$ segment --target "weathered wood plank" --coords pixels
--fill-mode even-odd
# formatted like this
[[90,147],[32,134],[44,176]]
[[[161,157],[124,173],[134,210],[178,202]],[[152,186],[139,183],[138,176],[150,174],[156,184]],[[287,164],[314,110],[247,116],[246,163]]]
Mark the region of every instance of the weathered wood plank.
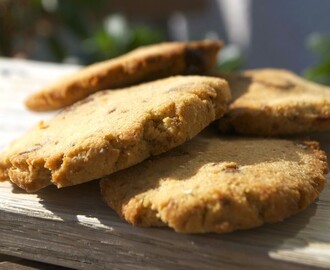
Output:
[[19,258],[5,255],[1,254],[0,255],[0,263],[7,262],[13,262],[19,260]]
[[0,222],[0,252],[26,258],[75,268],[88,269],[93,265],[108,268],[125,268],[129,266],[137,269],[144,268],[166,268],[173,267],[199,269],[206,265],[210,268],[217,268],[221,265],[235,269],[244,268],[267,267],[274,269],[284,263],[271,259],[290,261],[322,267],[330,267],[330,232],[329,223],[330,209],[329,205],[330,191],[328,186],[318,201],[305,211],[293,217],[282,223],[269,225],[249,231],[244,231],[222,236],[210,234],[204,236],[192,235],[179,235],[168,229],[148,229],[134,228],[120,220],[113,212],[104,205],[100,198],[97,181],[79,186],[58,190],[54,187],[45,188],[40,194],[27,194],[13,187],[8,183],[0,183],[0,199],[1,203]]
[[[42,262],[80,269],[173,269],[217,269],[221,268],[236,269],[251,269],[260,268],[277,269],[282,266],[297,269],[330,268],[330,188],[328,184],[318,201],[303,212],[281,223],[268,225],[260,228],[223,235],[210,234],[202,235],[182,235],[165,228],[142,229],[133,227],[120,220],[115,213],[102,202],[99,193],[98,183],[96,181],[78,186],[58,190],[54,187],[49,187],[36,194],[27,194],[9,183],[0,183],[0,253]],[[25,111],[21,101],[32,91],[51,80],[76,68],[27,62],[0,59],[0,149],[39,120],[50,116],[53,114],[36,114]],[[330,153],[330,134],[313,134],[312,138],[320,139],[324,148]]]
[[88,269],[93,265],[110,269],[115,268],[124,269],[129,266],[136,269],[145,268],[167,268],[172,267],[200,269],[207,265],[209,269],[225,266],[235,269],[245,268],[266,267],[273,269],[285,264],[280,260],[295,262],[322,267],[330,267],[330,218],[330,192],[329,185],[318,201],[305,211],[289,219],[282,223],[269,225],[254,230],[237,232],[229,235],[222,235],[208,234],[203,236],[195,235],[179,235],[168,229],[147,229],[135,228],[122,221],[109,209],[104,205],[100,198],[97,181],[79,186],[58,190],[54,187],[45,188],[40,194],[27,194],[13,187],[8,183],[0,183],[0,199],[2,203],[0,209],[0,252],[17,256],[64,266],[82,269]]
[[42,269],[53,270],[68,270],[71,268],[67,268],[59,266],[47,264],[39,262],[22,259],[17,259],[16,257],[16,260],[8,261],[4,261],[0,262],[0,269],[7,270],[38,270]]

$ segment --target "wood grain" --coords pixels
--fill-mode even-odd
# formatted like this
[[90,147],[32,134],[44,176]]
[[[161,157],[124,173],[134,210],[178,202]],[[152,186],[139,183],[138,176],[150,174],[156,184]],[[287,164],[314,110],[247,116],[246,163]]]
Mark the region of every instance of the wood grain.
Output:
[[[64,266],[82,269],[88,269],[92,266],[108,269],[116,268],[121,269],[159,268],[166,269],[175,267],[179,268],[202,269],[206,266],[211,269],[225,266],[233,269],[263,267],[274,269],[286,264],[280,261],[294,262],[321,267],[330,267],[330,201],[330,190],[328,185],[318,201],[303,212],[281,223],[269,225],[253,230],[236,232],[228,235],[221,235],[209,234],[203,236],[197,235],[179,235],[168,229],[145,229],[132,227],[119,219],[113,211],[106,207],[100,198],[99,193],[98,182],[94,181],[83,185],[58,190],[54,187],[49,187],[36,194],[27,194],[8,183],[0,183],[0,240],[0,252],[6,254]],[[297,268],[292,264],[292,269]],[[297,269],[303,269],[300,265]]]
[[[41,262],[79,269],[244,269],[277,269],[284,267],[291,269],[303,269],[330,268],[330,188],[328,184],[318,200],[303,212],[280,223],[267,225],[253,230],[236,232],[226,235],[207,234],[203,235],[182,235],[165,228],[152,228],[146,229],[133,227],[118,218],[116,214],[102,202],[99,193],[98,181],[58,190],[53,186],[43,189],[39,194],[28,194],[6,182],[0,184],[0,253]],[[51,114],[34,114],[26,111],[20,102],[37,86],[76,68],[0,59],[0,81],[5,87],[0,90],[0,126],[5,128],[0,129],[0,149],[40,119],[50,117]],[[320,139],[324,148],[330,153],[330,143],[329,134],[313,134],[312,138]],[[38,75],[41,70],[46,74],[41,81]]]

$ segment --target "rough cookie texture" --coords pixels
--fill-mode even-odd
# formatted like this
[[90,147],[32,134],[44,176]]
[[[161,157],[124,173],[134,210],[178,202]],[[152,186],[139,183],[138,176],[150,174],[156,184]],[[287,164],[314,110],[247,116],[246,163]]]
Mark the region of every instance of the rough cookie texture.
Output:
[[218,78],[195,76],[178,76],[151,82],[118,91],[107,90],[96,93],[68,107],[49,122],[42,122],[12,144],[0,157],[0,175],[2,179],[8,179],[27,191],[32,192],[52,183],[59,187],[63,187],[77,184],[101,177],[140,162],[151,155],[156,155],[172,148],[195,136],[211,122],[220,117],[227,108],[230,98],[230,93],[227,82]]
[[319,149],[318,142],[297,142],[275,139],[237,138],[219,138],[211,134],[203,134],[184,144],[161,155],[150,159],[142,163],[102,179],[101,184],[102,195],[107,204],[111,207],[124,219],[137,226],[168,226],[181,233],[203,233],[210,232],[225,233],[240,229],[246,229],[256,227],[268,222],[278,222],[304,209],[316,199],[324,187],[327,170],[327,162],[325,153]]
[[94,64],[82,69],[75,74],[70,75],[42,89],[28,98],[25,103],[28,108],[35,111],[45,111],[57,109],[70,105],[77,101],[82,99],[95,92],[101,90],[128,86],[145,81],[181,74],[201,74],[208,71],[215,65],[218,51],[224,44],[220,41],[216,41],[206,40],[186,43],[180,42],[165,43],[142,47],[120,57],[106,61]]
[[276,69],[261,69],[247,71],[240,73],[219,76],[228,80],[233,96],[233,101],[228,111],[225,116],[219,123],[219,129],[223,132],[235,132],[243,134],[258,135],[279,135],[299,133],[315,131],[323,131],[330,130],[330,88],[310,82],[301,78],[289,71]]

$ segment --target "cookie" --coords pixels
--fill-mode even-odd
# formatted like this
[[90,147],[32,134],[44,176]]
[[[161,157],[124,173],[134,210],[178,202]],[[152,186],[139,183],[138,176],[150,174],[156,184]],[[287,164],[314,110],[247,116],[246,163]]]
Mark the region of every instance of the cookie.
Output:
[[330,131],[330,88],[313,83],[299,77],[293,73],[285,70],[273,69],[259,69],[239,73],[219,76],[227,79],[231,88],[233,97],[233,101],[226,116],[219,123],[219,129],[223,132],[236,132],[241,134],[258,135],[268,135],[266,136],[291,134],[318,131]]
[[168,226],[181,233],[204,233],[208,232],[225,233],[236,230],[252,228],[267,223],[278,222],[304,209],[316,199],[324,187],[327,170],[327,162],[325,153],[319,149],[318,142],[306,142],[300,143],[287,140],[251,138],[219,138],[211,134],[201,134],[190,141],[170,151],[127,169],[104,178],[100,182],[102,196],[106,203],[118,213],[121,217],[134,225],[147,227],[152,226]]
[[0,157],[0,174],[3,178],[7,178],[30,193],[52,183],[59,187],[63,187],[81,183],[104,176],[138,163],[152,155],[157,155],[185,142],[196,135],[211,122],[223,115],[230,100],[230,92],[227,82],[218,78],[196,76],[178,76],[147,83],[116,91],[107,90],[98,92],[68,107],[49,122],[42,122],[12,144]]
[[91,65],[82,69],[75,74],[70,75],[42,89],[38,92],[28,97],[25,103],[26,107],[34,111],[47,111],[62,108],[82,99],[95,92],[101,90],[128,86],[145,81],[181,74],[201,74],[209,70],[216,64],[217,54],[222,45],[222,41],[217,41],[205,40],[207,41],[165,43],[143,47],[137,49],[120,57]]

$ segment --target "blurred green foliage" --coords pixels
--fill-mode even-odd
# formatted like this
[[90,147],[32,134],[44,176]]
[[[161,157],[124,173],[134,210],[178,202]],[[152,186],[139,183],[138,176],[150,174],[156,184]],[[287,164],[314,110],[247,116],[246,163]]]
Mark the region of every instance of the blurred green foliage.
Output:
[[111,1],[101,0],[93,1],[85,0],[75,1],[53,0],[1,0],[0,5],[0,55],[9,57],[18,56],[29,58],[38,58],[42,52],[47,55],[45,60],[50,61],[64,62],[72,59],[80,64],[86,64],[118,56],[139,46],[160,42],[165,40],[165,35],[160,29],[146,25],[141,24],[139,25],[130,23],[128,19],[121,14],[116,14],[111,7]]
[[[82,0],[78,1],[52,0],[0,0],[0,55],[7,57],[20,57],[39,60],[61,62],[70,62],[84,65],[116,57],[140,46],[166,41],[165,31],[153,25],[132,23],[127,17],[120,13],[116,13],[115,9],[112,5],[113,1],[105,0]],[[242,52],[228,45],[221,53],[218,66],[221,71],[226,72],[235,71],[241,68],[243,64]]]
[[244,59],[243,52],[237,46],[233,45],[229,45],[227,46],[226,46],[222,49],[220,55],[219,53],[218,65],[217,67],[219,71],[227,73],[232,72],[239,71],[243,66],[245,61]]
[[109,16],[104,19],[103,27],[96,30],[94,34],[92,34],[90,38],[86,39],[83,45],[84,50],[94,57],[92,59],[99,60],[116,57],[137,47],[144,45],[156,43],[163,41],[165,38],[161,31],[153,29],[149,26],[137,25],[130,25],[125,17],[120,14],[115,14]]
[[310,51],[318,57],[318,63],[314,66],[304,71],[304,77],[310,80],[323,84],[330,85],[330,36],[318,33],[314,33],[308,37],[307,42],[307,46]]

